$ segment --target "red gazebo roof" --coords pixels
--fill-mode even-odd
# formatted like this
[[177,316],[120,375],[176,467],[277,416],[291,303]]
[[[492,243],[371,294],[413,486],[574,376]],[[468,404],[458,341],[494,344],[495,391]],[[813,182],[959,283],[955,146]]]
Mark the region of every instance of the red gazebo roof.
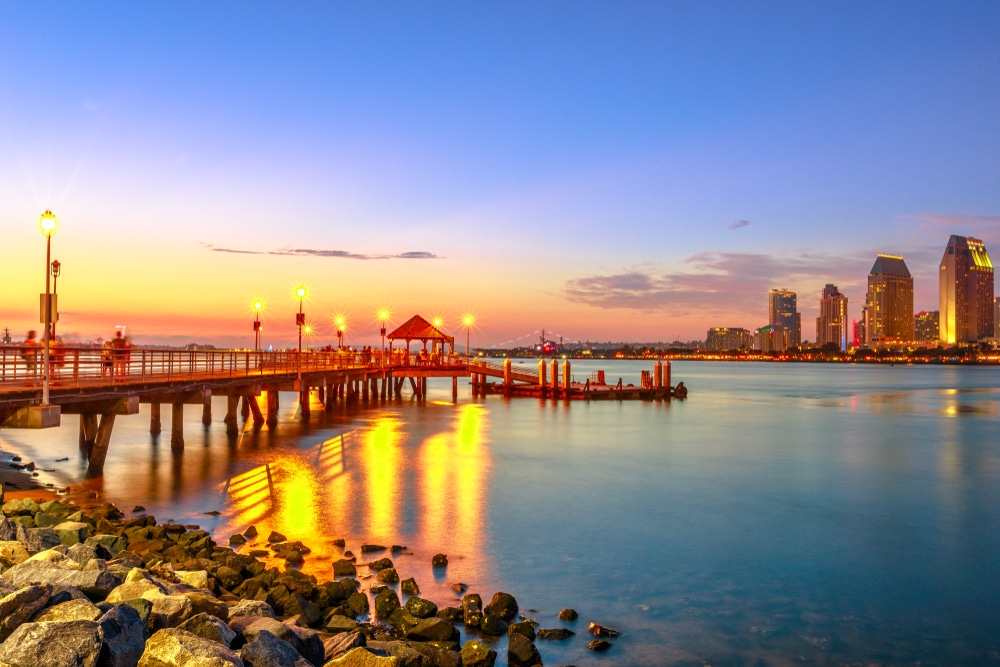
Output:
[[433,340],[440,340],[453,343],[454,337],[443,333],[419,315],[415,315],[386,336],[390,340],[407,340],[405,341],[418,340],[424,341]]

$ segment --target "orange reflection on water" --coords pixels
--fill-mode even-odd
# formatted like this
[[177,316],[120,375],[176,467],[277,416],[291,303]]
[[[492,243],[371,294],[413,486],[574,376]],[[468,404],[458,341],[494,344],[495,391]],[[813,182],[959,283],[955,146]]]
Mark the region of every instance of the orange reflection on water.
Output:
[[401,425],[397,416],[386,414],[377,417],[364,435],[362,455],[366,462],[368,473],[366,488],[368,509],[367,516],[369,529],[373,538],[377,536],[381,539],[390,538],[396,535],[399,497],[401,455],[400,446],[402,442]]

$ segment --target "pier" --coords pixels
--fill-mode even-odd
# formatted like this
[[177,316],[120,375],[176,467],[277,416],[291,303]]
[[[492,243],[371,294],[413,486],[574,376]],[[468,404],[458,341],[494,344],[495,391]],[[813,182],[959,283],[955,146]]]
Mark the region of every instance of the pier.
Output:
[[404,334],[406,349],[394,349],[391,341],[386,355],[377,350],[363,354],[355,351],[257,352],[245,350],[203,350],[121,349],[111,350],[90,347],[64,348],[50,362],[49,404],[42,404],[40,363],[27,361],[18,347],[0,346],[0,428],[47,428],[61,425],[63,416],[79,416],[79,445],[88,456],[88,475],[101,476],[117,417],[137,415],[142,404],[149,404],[150,434],[161,434],[164,408],[170,412],[170,445],[176,449],[184,448],[184,410],[200,410],[205,426],[213,422],[213,397],[226,397],[225,423],[230,437],[239,436],[242,422],[255,430],[277,426],[280,392],[296,392],[302,417],[307,420],[316,401],[328,412],[338,404],[368,404],[398,399],[411,392],[415,400],[425,400],[429,378],[451,378],[453,400],[457,400],[460,377],[468,380],[474,397],[497,394],[510,398],[533,397],[545,400],[668,400],[687,396],[682,384],[671,388],[669,361],[655,362],[653,374],[644,371],[641,386],[606,383],[601,372],[581,383],[572,381],[570,360],[542,360],[537,370],[514,365],[509,358],[499,363],[455,353],[449,337],[427,339],[414,332],[425,345],[415,354],[409,350],[413,337]]

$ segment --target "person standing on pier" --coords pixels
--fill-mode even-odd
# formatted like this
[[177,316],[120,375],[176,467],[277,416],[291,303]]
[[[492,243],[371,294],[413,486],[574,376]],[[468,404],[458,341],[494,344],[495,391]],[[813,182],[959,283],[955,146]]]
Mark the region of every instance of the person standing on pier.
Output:
[[37,376],[37,359],[39,343],[36,339],[36,332],[30,329],[27,333],[27,337],[23,344],[23,348],[21,352],[22,357],[26,363],[28,375],[33,379]]
[[124,378],[125,374],[126,350],[126,342],[120,330],[115,332],[117,334],[111,342],[113,365],[113,372],[112,374],[114,378]]

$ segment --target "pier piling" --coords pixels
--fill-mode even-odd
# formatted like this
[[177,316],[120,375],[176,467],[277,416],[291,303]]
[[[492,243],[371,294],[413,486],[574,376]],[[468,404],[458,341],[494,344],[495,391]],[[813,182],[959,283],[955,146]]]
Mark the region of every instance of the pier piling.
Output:
[[171,426],[171,447],[182,449],[184,445],[183,423],[184,403],[181,402],[172,403]]
[[155,402],[150,404],[150,431],[151,435],[158,435],[162,432],[161,413],[161,403]]

